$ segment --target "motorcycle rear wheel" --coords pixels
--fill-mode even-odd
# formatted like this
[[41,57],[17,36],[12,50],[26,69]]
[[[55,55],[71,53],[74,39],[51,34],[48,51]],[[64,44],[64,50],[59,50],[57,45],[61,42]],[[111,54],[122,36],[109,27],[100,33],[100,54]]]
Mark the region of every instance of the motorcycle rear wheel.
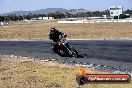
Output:
[[74,48],[70,46],[69,49],[71,50],[72,54],[71,55],[76,58],[78,58],[78,53]]

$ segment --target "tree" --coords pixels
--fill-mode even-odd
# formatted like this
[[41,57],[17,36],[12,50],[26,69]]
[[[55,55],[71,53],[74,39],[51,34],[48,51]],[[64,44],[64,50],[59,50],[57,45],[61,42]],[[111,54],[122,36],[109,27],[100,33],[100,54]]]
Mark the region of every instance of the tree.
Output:
[[23,18],[20,14],[20,16],[18,16],[18,20],[21,21],[23,20]]
[[114,16],[113,19],[118,19],[118,16]]
[[119,19],[123,19],[131,17],[124,14],[120,14]]
[[106,15],[110,16],[110,11],[108,9],[104,11],[104,15]]
[[18,16],[15,15],[17,14],[12,14],[5,16],[5,19],[3,20],[8,21],[18,21]]
[[46,16],[51,17],[55,17],[55,14],[54,13],[50,13]]
[[3,22],[5,18],[4,16],[0,16],[0,22]]
[[85,13],[83,12],[78,12],[77,15],[78,13],[78,17],[81,17],[79,18],[85,17]]
[[91,12],[86,12],[85,15],[85,17],[91,17],[92,16]]
[[39,14],[36,16],[41,17],[46,17],[46,14]]
[[132,17],[132,10],[127,9],[127,10],[123,12],[126,14],[130,14]]
[[11,14],[11,16],[10,16],[12,21],[17,21],[18,20],[18,16],[17,18],[16,14]]
[[66,17],[67,18],[71,18],[72,16],[72,14],[67,12],[65,13]]
[[32,16],[31,18],[31,15],[26,15],[26,19],[29,20],[31,20]]
[[49,12],[48,17],[54,17],[55,19],[59,19],[66,18],[66,15],[64,13],[56,12],[54,13],[50,13]]

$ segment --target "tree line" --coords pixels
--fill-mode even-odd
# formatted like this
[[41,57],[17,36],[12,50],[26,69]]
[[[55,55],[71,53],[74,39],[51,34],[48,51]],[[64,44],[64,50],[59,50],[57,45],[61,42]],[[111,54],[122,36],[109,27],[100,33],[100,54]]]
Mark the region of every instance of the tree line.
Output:
[[[75,14],[68,12],[63,13],[57,12],[55,12],[47,14],[32,14],[32,13],[20,15],[12,14],[5,16],[0,16],[0,22],[3,21],[8,21],[6,22],[11,21],[21,21],[25,19],[30,20],[34,18],[38,19],[40,17],[54,17],[54,19],[58,19],[69,18],[78,18],[93,17],[103,17],[101,16],[106,15],[110,16],[110,14],[109,10],[104,10],[106,11],[99,11],[87,12],[83,12],[73,13]],[[126,14],[128,14],[132,15],[132,10],[129,10],[129,9],[123,12]]]

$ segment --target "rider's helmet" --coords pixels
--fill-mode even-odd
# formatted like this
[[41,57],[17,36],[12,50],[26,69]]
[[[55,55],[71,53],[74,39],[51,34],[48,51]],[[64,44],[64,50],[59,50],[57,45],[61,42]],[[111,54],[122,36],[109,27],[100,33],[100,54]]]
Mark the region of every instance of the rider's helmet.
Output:
[[56,28],[51,28],[50,31],[51,34],[55,33],[57,30]]
[[51,28],[50,31],[50,33],[53,33],[57,30],[55,28]]

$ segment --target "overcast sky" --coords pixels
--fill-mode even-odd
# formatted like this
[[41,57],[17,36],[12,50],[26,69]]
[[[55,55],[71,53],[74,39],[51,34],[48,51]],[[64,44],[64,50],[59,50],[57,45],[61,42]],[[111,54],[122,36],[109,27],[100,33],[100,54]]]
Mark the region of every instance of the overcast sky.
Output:
[[132,0],[0,0],[0,15],[1,13],[5,13],[9,12],[22,10],[27,11],[37,10],[41,9],[50,8],[59,8],[72,9],[83,8],[91,11],[100,10],[105,10],[109,8],[111,6],[119,6],[117,5],[123,6],[125,10],[128,9],[132,9]]

